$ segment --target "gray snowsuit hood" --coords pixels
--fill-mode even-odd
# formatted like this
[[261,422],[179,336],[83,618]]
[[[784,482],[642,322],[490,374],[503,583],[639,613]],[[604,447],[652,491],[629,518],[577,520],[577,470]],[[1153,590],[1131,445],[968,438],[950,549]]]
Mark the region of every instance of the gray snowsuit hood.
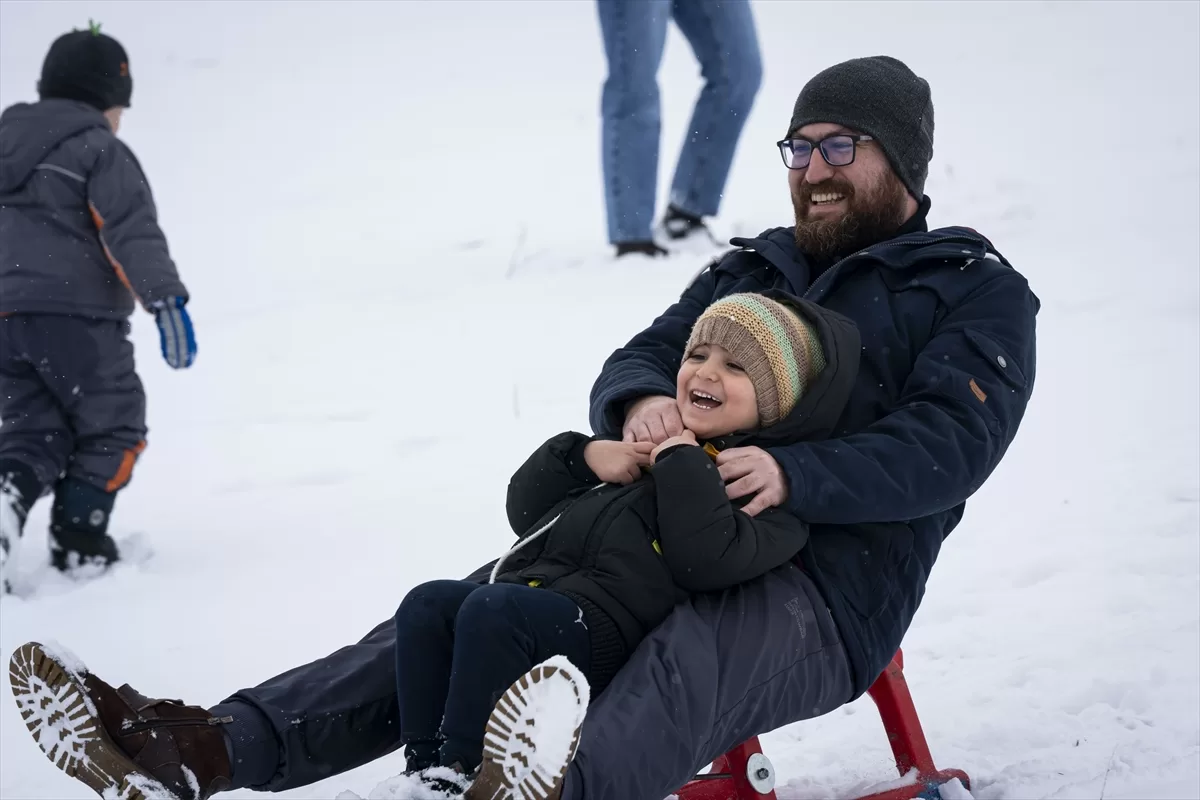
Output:
[[30,178],[49,153],[66,140],[93,128],[109,131],[108,121],[101,112],[82,103],[63,100],[48,100],[37,104],[21,103],[11,106],[0,115],[0,193],[9,193],[17,190]]

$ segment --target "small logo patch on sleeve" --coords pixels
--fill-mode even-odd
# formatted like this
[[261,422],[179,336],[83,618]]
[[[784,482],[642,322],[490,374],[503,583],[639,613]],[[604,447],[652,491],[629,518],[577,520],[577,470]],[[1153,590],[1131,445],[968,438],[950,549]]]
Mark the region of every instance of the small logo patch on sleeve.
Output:
[[981,403],[985,403],[987,399],[987,394],[983,391],[974,378],[969,380],[969,387],[973,393]]

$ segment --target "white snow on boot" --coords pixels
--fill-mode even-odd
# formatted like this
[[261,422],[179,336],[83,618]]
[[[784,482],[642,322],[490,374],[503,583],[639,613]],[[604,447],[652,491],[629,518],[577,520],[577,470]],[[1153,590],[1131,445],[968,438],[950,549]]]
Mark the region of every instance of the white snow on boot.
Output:
[[580,732],[590,699],[590,688],[582,672],[563,656],[555,656],[536,666],[516,681],[499,700],[487,723],[484,741],[483,762],[475,779],[464,795],[464,800],[558,800],[568,767],[578,747]]
[[6,575],[6,570],[10,557],[10,551],[17,546],[25,522],[24,499],[12,480],[6,475],[0,475],[0,594],[8,593],[11,589],[10,583],[11,577]]
[[404,774],[394,776],[380,783],[364,798],[348,789],[335,797],[335,800],[460,800],[469,782],[468,777],[445,767],[431,767],[417,774]]

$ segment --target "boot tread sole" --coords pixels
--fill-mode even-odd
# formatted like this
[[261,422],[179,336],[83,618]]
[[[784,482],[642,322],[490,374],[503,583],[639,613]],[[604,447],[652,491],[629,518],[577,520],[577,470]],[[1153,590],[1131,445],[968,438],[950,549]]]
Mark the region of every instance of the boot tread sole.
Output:
[[30,642],[18,648],[10,658],[9,675],[11,688],[23,719],[33,739],[51,762],[66,774],[82,782],[103,798],[121,800],[181,800],[156,779],[144,772],[120,750],[107,733],[79,676],[46,651],[40,643]]
[[[569,766],[578,746],[587,699],[586,679],[580,673],[549,664],[540,664],[516,680],[497,702],[485,729],[483,761],[476,779],[464,795],[464,800],[552,800],[558,797]],[[537,685],[547,681],[553,681],[567,684],[575,701],[578,716],[563,764],[550,765],[538,763],[536,741],[536,720],[531,714],[530,696],[544,688]]]

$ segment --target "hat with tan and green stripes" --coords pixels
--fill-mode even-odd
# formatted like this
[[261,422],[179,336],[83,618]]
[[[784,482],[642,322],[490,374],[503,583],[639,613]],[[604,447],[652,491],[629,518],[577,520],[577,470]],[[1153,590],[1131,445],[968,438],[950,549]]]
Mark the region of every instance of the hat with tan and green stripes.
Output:
[[729,295],[710,305],[696,321],[684,351],[685,360],[700,345],[718,345],[727,350],[746,372],[755,389],[760,421],[763,428],[772,425],[787,417],[825,365],[825,358],[816,328],[794,310],[762,295],[750,293]]

